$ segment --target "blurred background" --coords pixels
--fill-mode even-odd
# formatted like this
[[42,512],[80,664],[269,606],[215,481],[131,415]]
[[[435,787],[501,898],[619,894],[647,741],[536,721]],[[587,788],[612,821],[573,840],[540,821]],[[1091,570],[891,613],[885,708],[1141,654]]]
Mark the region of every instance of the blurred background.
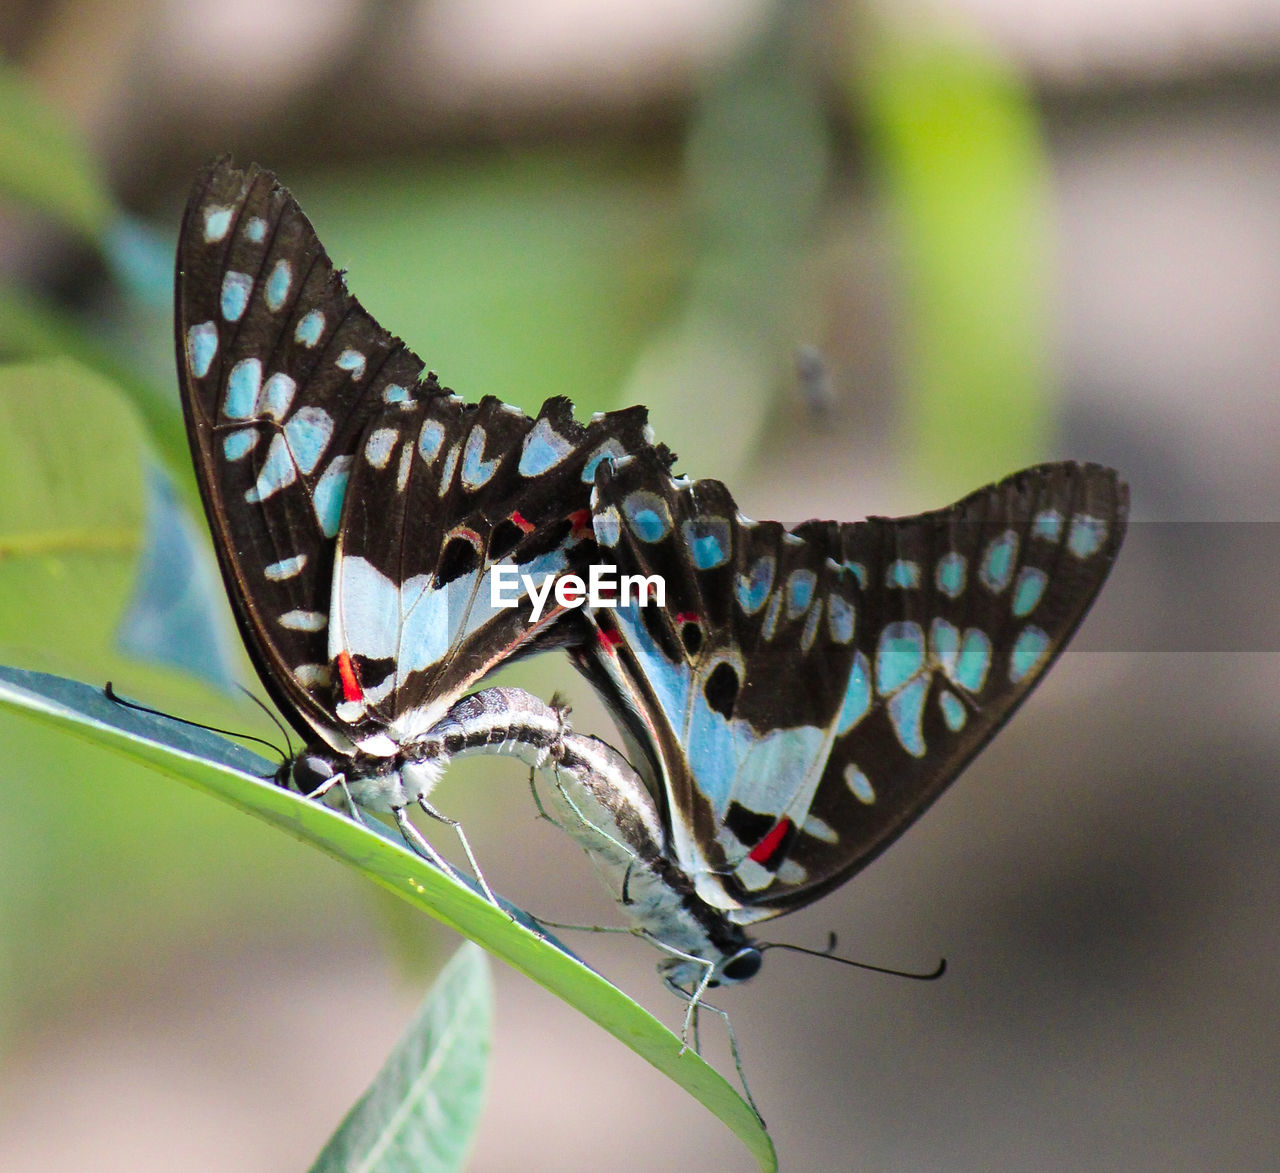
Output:
[[[257,683],[237,643],[199,513],[177,406],[170,326],[172,253],[187,187],[200,164],[225,151],[274,169],[297,196],[358,297],[467,399],[495,393],[527,410],[563,393],[585,413],[641,400],[687,474],[724,478],[749,516],[854,518],[935,508],[1024,464],[1063,457],[1112,463],[1132,482],[1134,524],[1117,570],[1074,645],[1007,729],[904,840],[838,893],[767,928],[770,938],[821,947],[835,929],[845,955],[925,969],[945,954],[952,972],[930,987],[775,953],[757,980],[717,998],[732,1014],[753,1091],[789,1170],[1273,1169],[1280,1146],[1280,871],[1276,865],[1280,587],[1280,8],[1266,0],[820,2],[503,0],[137,0],[9,2],[0,13],[0,357],[59,361],[10,402],[0,438],[0,661],[103,682],[177,713],[261,732],[265,721],[230,686]],[[371,1077],[456,940],[323,856],[166,778],[6,714],[0,731],[0,1169],[304,1169]],[[473,1169],[749,1169],[749,1157],[719,1123],[635,1056],[523,977],[500,971],[491,1091]],[[617,924],[584,856],[536,818],[520,767],[495,761],[454,769],[435,800],[464,821],[492,885],[537,915]],[[682,1010],[651,973],[657,954],[634,939],[576,936],[574,948],[674,1027]],[[542,695],[569,692],[579,726],[610,735],[607,719],[558,657],[541,657],[505,677]],[[720,1032],[707,1024],[708,1057],[729,1071]]]

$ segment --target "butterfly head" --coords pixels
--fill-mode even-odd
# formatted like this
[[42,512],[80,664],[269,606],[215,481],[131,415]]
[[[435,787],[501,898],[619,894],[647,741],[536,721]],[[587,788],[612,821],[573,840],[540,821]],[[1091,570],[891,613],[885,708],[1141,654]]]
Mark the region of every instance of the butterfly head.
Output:
[[346,756],[315,748],[309,749],[283,765],[277,775],[277,781],[291,785],[308,798],[321,798],[335,788],[342,787],[355,802],[374,810],[396,810],[428,796],[443,773],[448,758],[439,744],[433,743],[410,757],[403,752],[391,757],[378,757],[362,753]]
[[[747,981],[759,972],[763,961],[762,950],[755,942],[745,941],[737,950],[724,953],[714,961],[710,978],[706,983],[707,989],[732,985]],[[658,964],[658,972],[664,983],[679,996],[686,999],[691,998],[703,981],[707,965],[712,963],[710,957],[704,961],[679,957],[672,957]]]

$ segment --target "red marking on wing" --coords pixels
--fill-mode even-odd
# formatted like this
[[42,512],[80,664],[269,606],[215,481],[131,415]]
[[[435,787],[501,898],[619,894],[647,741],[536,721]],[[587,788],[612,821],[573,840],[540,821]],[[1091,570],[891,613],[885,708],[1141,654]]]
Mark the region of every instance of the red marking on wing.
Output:
[[777,822],[773,827],[748,855],[751,860],[762,865],[766,865],[781,846],[793,826],[792,822],[789,818],[785,817]]
[[602,628],[597,631],[598,642],[607,651],[611,652],[620,643],[622,638],[620,633],[616,630],[611,630]]
[[482,544],[481,538],[475,529],[464,525],[459,525],[444,534],[441,543],[442,545],[455,538],[461,538],[479,549]]
[[355,668],[348,652],[344,651],[338,654],[336,661],[342,684],[344,699],[349,702],[356,702],[363,699],[363,691],[356,675]]
[[571,539],[576,541],[595,537],[591,523],[591,511],[587,509],[580,509],[569,514],[567,518],[572,526]]
[[690,612],[677,613],[676,620],[677,624],[692,623],[700,623],[700,618],[696,613]]
[[527,534],[535,528],[534,524],[525,519],[518,511],[513,511],[509,518],[523,533]]

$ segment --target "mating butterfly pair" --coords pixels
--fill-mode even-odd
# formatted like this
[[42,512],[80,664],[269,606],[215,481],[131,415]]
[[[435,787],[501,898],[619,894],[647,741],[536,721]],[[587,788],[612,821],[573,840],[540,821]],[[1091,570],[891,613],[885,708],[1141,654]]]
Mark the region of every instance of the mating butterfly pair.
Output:
[[[491,397],[470,405],[445,389],[350,296],[296,202],[268,173],[217,162],[200,176],[185,214],[178,253],[176,332],[183,405],[203,500],[234,612],[264,686],[307,744],[286,772],[308,794],[341,785],[356,803],[393,812],[407,840],[439,862],[403,812],[414,801],[438,818],[427,797],[448,758],[496,747],[557,764],[559,816],[610,873],[635,927],[671,953],[661,971],[694,1008],[707,986],[752,976],[761,952],[744,927],[815,900],[868,862],[915,819],[1008,718],[1069,639],[1107,576],[1124,534],[1128,492],[1110,469],[1066,463],[1035,466],[933,514],[851,523],[809,521],[794,528],[742,518],[723,484],[672,478],[670,453],[651,439],[641,407],[574,421],[568,401],[551,399],[535,419]],[[601,741],[565,730],[559,712],[514,689],[471,690],[501,661],[562,644],[610,705],[632,749],[630,763]],[[490,605],[494,568],[513,566],[532,579],[584,570],[593,559],[666,582],[666,604],[571,612],[552,603],[535,623],[527,590],[510,609]]]

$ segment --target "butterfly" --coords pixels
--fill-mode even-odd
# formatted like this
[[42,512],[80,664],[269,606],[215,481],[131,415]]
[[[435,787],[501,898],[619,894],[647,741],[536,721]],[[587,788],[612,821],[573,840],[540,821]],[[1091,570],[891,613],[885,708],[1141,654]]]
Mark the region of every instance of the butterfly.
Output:
[[588,612],[596,637],[570,653],[613,711],[645,784],[638,787],[619,755],[564,772],[559,820],[605,868],[635,929],[670,954],[658,967],[665,983],[695,1010],[707,988],[748,980],[760,969],[764,947],[749,935],[749,926],[811,903],[865,867],[919,816],[1012,715],[1067,643],[1105,581],[1124,537],[1129,492],[1113,471],[1093,464],[1056,463],[1028,468],[936,512],[850,523],[810,520],[794,527],[745,519],[720,481],[676,479],[643,453],[598,468],[592,502],[596,541],[620,573],[665,582],[665,606],[625,600]]
[[512,567],[536,581],[579,565],[596,550],[588,501],[600,463],[644,450],[661,466],[673,458],[654,446],[642,406],[576,421],[568,399],[550,398],[534,418],[492,396],[470,404],[452,393],[352,297],[292,195],[265,169],[238,169],[224,158],[209,165],[196,180],[184,215],[177,254],[175,328],[181,399],[199,488],[228,595],[246,648],[271,699],[304,740],[304,751],[282,767],[279,779],[315,796],[340,785],[361,806],[391,811],[410,845],[441,862],[404,813],[411,802],[453,826],[426,801],[449,756],[501,742],[520,712],[507,693],[467,705],[465,721],[450,711],[492,668],[523,654],[553,645],[564,607],[552,601],[538,617],[517,577],[514,606],[494,607],[490,590],[496,567]]

